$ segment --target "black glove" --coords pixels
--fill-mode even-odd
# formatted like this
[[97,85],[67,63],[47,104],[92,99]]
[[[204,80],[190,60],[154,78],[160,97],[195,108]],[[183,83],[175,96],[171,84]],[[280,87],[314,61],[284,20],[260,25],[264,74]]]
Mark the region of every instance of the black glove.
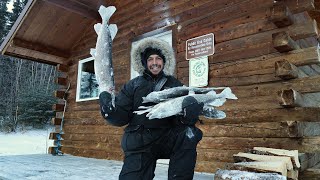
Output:
[[182,123],[188,125],[193,125],[199,120],[199,116],[203,108],[204,104],[205,103],[198,103],[198,102],[195,98],[191,96],[187,96],[183,101],[182,103],[183,117],[181,120]]
[[105,91],[104,91],[100,93],[99,98],[101,112],[102,116],[106,118],[109,114],[115,111],[115,109],[112,104],[112,99],[111,94]]

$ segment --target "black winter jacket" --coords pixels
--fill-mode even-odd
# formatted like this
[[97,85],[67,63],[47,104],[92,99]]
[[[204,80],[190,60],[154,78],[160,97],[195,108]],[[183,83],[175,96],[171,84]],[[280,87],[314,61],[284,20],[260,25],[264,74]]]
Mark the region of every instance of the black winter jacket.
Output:
[[[172,76],[167,76],[163,73],[159,74],[156,78],[152,77],[148,72],[144,72],[144,74],[133,79],[126,83],[122,89],[116,97],[115,102],[115,110],[108,114],[106,120],[111,124],[117,126],[123,126],[127,124],[130,126],[138,126],[142,125],[147,128],[160,128],[171,127],[174,122],[175,116],[162,119],[157,119],[149,120],[146,116],[146,114],[138,115],[132,112],[138,110],[138,107],[142,105],[147,106],[153,104],[142,104],[142,97],[146,96],[153,91],[156,85],[161,78],[166,77],[167,79],[161,90],[174,87],[180,86],[184,85],[181,82]],[[105,114],[104,109],[101,103],[101,114]]]

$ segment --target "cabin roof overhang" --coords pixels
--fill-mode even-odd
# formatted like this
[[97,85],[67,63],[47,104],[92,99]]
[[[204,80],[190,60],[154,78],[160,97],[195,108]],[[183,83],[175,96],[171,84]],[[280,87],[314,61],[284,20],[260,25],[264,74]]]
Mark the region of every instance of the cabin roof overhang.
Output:
[[[90,31],[93,31],[92,24],[102,21],[97,10],[101,4],[105,5],[117,3],[121,5],[121,1],[116,2],[107,0],[29,0],[27,4],[3,42],[0,47],[1,54],[16,57],[23,58],[39,62],[44,62],[50,64],[68,64],[68,61],[72,55],[73,49],[82,37],[86,36],[86,33],[90,27]],[[314,3],[315,9],[308,13],[314,18],[315,18],[319,26],[320,18],[320,0],[315,0]]]
[[73,48],[82,36],[88,27],[101,20],[97,10],[101,3],[100,0],[77,0],[79,1],[71,0],[29,0],[0,47],[0,51],[2,55],[7,55],[15,57],[28,59],[33,61],[42,62],[50,64],[68,64],[67,60],[71,57]]

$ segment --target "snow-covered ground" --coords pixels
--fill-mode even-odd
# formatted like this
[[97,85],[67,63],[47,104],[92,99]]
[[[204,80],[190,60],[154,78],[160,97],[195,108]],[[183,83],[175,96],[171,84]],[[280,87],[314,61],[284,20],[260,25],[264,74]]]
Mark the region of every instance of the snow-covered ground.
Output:
[[51,130],[47,129],[49,130],[32,130],[23,132],[11,133],[0,133],[0,156],[9,155],[13,155],[34,154],[47,154],[47,150],[49,146],[52,146],[53,142],[53,141],[48,138],[51,131]]
[[[69,155],[57,156],[53,156],[47,153],[48,146],[52,146],[53,142],[47,138],[52,130],[33,130],[32,131],[4,134],[6,133],[0,133],[0,180],[17,180],[24,179],[41,180],[45,179],[48,180],[53,179],[76,180],[80,180],[84,179],[89,180],[93,179],[96,180],[100,179],[104,180],[117,180],[121,170],[122,162],[90,158],[78,157]],[[154,180],[163,180],[167,179],[167,170],[168,166],[163,164],[158,164],[156,170]],[[201,173],[195,173],[194,180],[213,180],[213,174]]]

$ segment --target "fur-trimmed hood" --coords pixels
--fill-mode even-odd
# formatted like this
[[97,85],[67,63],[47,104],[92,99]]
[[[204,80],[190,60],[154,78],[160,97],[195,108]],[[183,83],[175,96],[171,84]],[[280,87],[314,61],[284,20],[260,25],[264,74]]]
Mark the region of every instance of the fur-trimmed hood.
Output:
[[175,70],[176,62],[172,46],[170,46],[170,44],[163,40],[155,38],[149,38],[151,37],[143,39],[142,40],[138,42],[137,46],[131,50],[131,59],[133,63],[133,69],[139,73],[141,75],[142,75],[145,69],[142,63],[141,54],[148,48],[154,48],[159,49],[164,56],[165,57],[165,61],[164,68],[163,70],[165,75],[173,75]]

